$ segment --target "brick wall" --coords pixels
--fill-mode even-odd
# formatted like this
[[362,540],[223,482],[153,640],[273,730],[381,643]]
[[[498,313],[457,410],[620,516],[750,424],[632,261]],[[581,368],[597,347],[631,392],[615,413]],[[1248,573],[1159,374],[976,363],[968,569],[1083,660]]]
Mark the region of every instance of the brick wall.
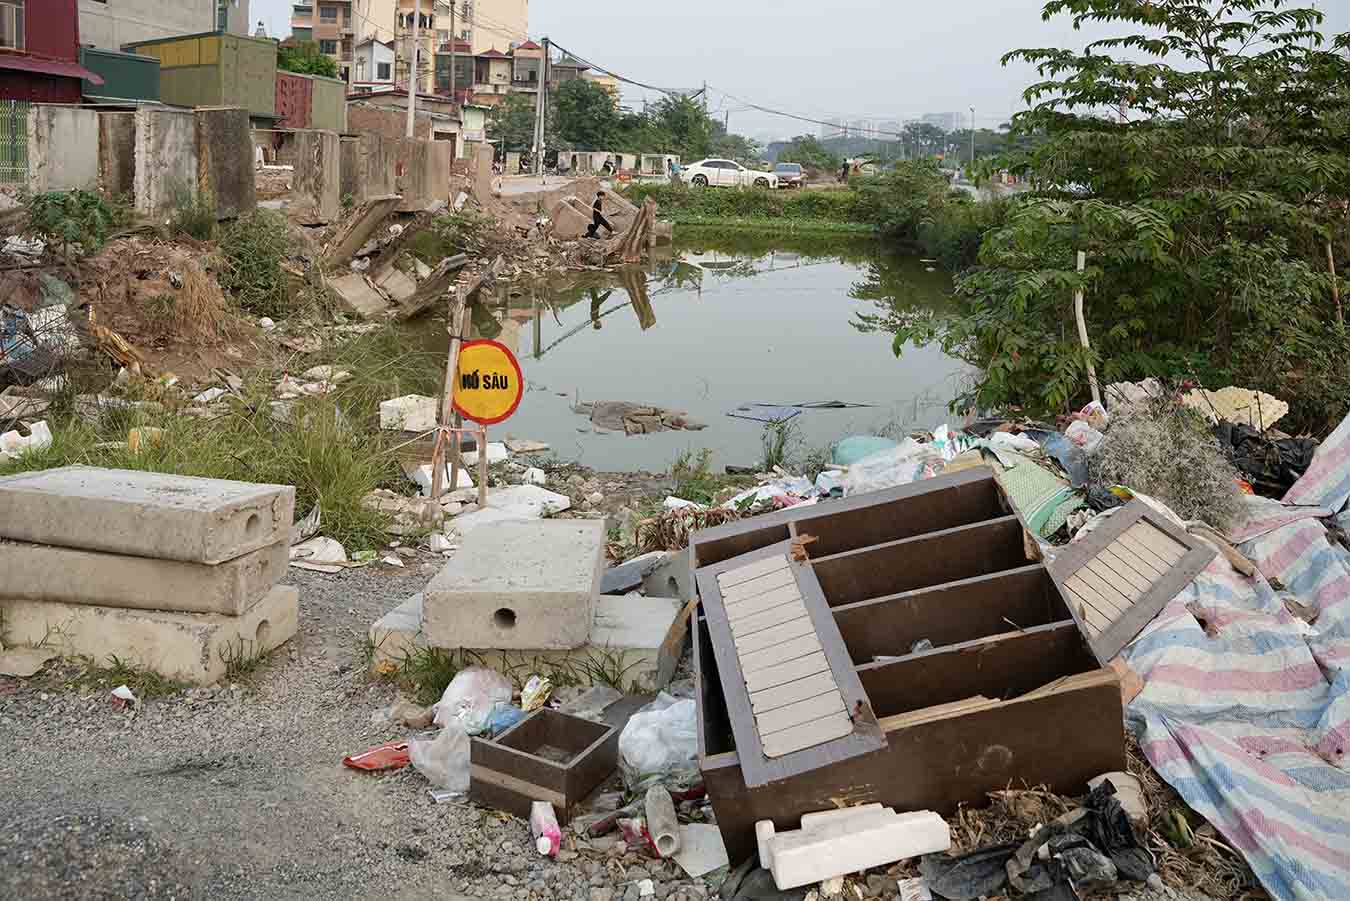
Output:
[[[377,108],[356,103],[348,105],[347,114],[348,118],[347,127],[349,133],[376,133],[386,138],[396,139],[406,137],[406,110]],[[431,140],[431,120],[419,115],[415,123],[415,137],[425,140]]]

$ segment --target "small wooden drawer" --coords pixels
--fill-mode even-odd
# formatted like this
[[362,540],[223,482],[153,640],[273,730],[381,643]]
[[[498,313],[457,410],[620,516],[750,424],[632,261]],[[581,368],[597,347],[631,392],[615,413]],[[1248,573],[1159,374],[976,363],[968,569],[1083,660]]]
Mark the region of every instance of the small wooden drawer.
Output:
[[477,803],[528,818],[532,801],[549,801],[553,806],[560,824],[569,822],[576,806],[615,770],[617,763],[619,729],[545,708],[532,713],[494,740],[471,739],[471,769],[470,798]]

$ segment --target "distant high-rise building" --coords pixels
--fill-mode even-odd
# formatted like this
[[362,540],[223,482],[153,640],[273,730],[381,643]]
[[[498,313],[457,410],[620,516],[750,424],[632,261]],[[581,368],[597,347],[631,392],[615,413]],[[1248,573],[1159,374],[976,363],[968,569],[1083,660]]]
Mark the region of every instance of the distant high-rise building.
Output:
[[945,132],[957,131],[963,127],[961,114],[957,112],[945,112],[943,113],[931,113],[923,115],[921,121],[925,123],[935,125]]
[[820,139],[825,140],[847,136],[847,128],[843,119],[835,117],[826,120],[828,124],[820,125]]

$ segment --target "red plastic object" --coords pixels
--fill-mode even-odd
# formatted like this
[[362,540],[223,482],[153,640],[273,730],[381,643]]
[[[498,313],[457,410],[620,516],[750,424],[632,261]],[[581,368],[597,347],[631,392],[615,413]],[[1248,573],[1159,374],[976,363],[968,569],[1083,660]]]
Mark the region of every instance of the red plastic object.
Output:
[[374,771],[402,768],[410,763],[408,741],[392,741],[355,755],[344,757],[342,762],[345,766],[359,770]]

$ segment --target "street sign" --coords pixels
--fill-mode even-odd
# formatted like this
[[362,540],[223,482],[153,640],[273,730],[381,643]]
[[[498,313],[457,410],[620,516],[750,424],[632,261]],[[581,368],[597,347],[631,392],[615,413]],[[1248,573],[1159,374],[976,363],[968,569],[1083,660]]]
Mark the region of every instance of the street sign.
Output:
[[454,408],[466,418],[483,425],[490,425],[502,422],[515,412],[523,396],[524,386],[522,371],[514,355],[502,344],[495,341],[477,340],[465,342],[460,350],[453,397]]

